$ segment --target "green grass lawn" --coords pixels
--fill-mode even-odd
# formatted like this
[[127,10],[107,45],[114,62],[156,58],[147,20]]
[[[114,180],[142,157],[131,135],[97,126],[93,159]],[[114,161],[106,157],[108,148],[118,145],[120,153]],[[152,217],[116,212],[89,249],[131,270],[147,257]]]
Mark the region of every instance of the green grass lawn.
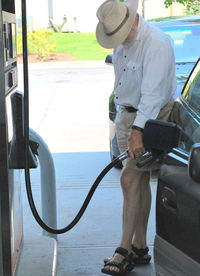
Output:
[[[49,51],[49,49],[56,53],[65,53],[72,57],[72,60],[82,61],[89,60],[105,60],[105,57],[107,54],[112,52],[112,49],[105,49],[100,46],[96,40],[96,37],[94,33],[60,33],[52,32],[48,33],[48,30],[40,30],[42,31],[37,31],[33,33],[28,34],[28,45],[29,53],[39,53],[41,49]],[[21,34],[18,34],[17,39],[17,50],[18,54],[22,54],[22,38]]]
[[53,33],[53,34],[52,38],[55,40],[56,46],[55,52],[60,53],[66,53],[73,56],[76,60],[98,60],[105,59],[106,54],[107,54],[113,51],[111,50],[105,49],[100,46],[96,40],[95,34],[93,33]]

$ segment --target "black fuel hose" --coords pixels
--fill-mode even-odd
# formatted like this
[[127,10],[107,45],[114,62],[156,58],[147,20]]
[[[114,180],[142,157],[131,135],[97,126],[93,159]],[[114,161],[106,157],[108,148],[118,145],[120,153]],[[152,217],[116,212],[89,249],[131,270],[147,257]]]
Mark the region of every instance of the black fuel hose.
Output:
[[128,157],[128,151],[124,152],[115,159],[103,169],[94,182],[88,193],[88,194],[75,218],[74,218],[70,224],[65,227],[60,229],[55,229],[48,226],[41,218],[36,208],[33,197],[31,185],[29,163],[29,157],[28,159],[29,153],[29,89],[28,66],[28,54],[27,35],[26,4],[26,0],[22,0],[22,29],[23,63],[24,90],[24,125],[25,147],[25,174],[26,190],[29,203],[32,213],[35,219],[40,226],[46,231],[50,233],[56,234],[60,234],[64,233],[68,231],[75,226],[82,216],[86,209],[96,189],[107,172],[119,162],[120,162]]

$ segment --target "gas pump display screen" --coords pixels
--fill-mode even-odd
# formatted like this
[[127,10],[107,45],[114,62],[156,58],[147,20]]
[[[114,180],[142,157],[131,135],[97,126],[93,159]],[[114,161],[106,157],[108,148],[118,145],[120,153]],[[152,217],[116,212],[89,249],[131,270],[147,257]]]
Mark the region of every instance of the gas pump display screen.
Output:
[[6,94],[12,91],[17,85],[17,67],[16,60],[17,62],[16,36],[16,23],[15,14],[9,13],[4,11],[2,12],[3,18],[3,32],[4,60],[5,80],[5,90]]
[[16,28],[15,15],[7,12],[3,12],[3,29],[4,43],[4,47],[5,65],[6,67],[16,61],[17,54],[16,45]]

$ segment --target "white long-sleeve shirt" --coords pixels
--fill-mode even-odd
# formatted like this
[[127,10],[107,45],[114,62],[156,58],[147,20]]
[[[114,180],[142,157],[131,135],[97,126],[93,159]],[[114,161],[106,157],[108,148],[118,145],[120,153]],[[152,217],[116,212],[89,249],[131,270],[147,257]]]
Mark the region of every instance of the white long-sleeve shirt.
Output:
[[127,106],[132,106],[138,109],[134,123],[136,125],[142,128],[144,127],[145,123],[148,119],[156,119],[159,112],[162,107],[169,102],[176,88],[175,65],[174,51],[169,38],[164,32],[147,22],[140,16],[139,17],[138,31],[135,39],[128,45],[121,45],[114,49],[113,58],[115,77],[114,91],[116,104]]

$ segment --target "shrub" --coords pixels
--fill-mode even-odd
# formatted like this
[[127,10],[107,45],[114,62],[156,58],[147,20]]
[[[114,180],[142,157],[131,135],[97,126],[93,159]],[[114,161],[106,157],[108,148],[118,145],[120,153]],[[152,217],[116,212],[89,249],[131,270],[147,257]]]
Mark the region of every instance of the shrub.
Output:
[[21,28],[18,29],[17,38],[17,53],[20,54],[22,53],[22,36],[21,32],[22,32]]
[[[49,56],[53,53],[51,52],[55,52],[56,46],[55,39],[53,39],[52,34],[53,36],[53,31],[49,30],[37,30],[31,33],[28,33],[28,46],[29,52],[38,54],[37,55],[38,59],[42,60],[42,58]],[[18,30],[17,39],[17,51],[18,53],[22,53],[22,35],[20,31],[21,30]]]
[[37,53],[39,59],[41,59],[44,57],[50,56],[55,50],[56,49],[56,45],[55,40],[51,37],[53,33],[53,31],[49,30],[38,30],[36,31],[28,34],[28,45],[30,46],[31,52]]

